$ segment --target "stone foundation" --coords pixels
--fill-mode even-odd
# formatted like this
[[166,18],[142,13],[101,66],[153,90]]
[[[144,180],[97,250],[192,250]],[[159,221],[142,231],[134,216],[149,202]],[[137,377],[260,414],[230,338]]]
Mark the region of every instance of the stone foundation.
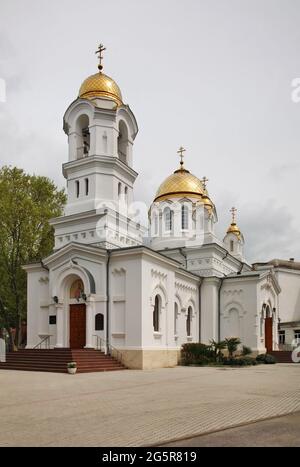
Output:
[[[180,351],[175,349],[171,350],[138,350],[118,349],[122,356],[122,362],[127,368],[132,369],[148,369],[174,367],[178,364],[180,356]],[[117,355],[114,356],[117,358]]]

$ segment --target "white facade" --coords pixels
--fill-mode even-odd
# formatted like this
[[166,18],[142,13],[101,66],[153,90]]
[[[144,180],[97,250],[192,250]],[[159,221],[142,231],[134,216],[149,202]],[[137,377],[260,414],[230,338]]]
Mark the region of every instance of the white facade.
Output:
[[194,195],[175,196],[152,203],[149,213],[149,238],[145,247],[143,240],[146,230],[133,215],[134,185],[137,174],[133,168],[133,145],[138,130],[135,118],[129,107],[101,97],[91,100],[78,98],[70,105],[64,117],[64,129],[68,137],[69,153],[68,160],[62,167],[67,183],[68,201],[63,216],[50,221],[55,230],[55,251],[40,264],[25,265],[28,276],[28,348],[33,348],[42,340],[49,342],[51,347],[109,347],[122,353],[122,359],[129,368],[150,368],[177,365],[181,344],[188,342],[207,342],[233,336],[241,338],[243,344],[251,347],[254,352],[266,351],[265,321],[272,318],[271,347],[278,349],[278,326],[279,322],[299,321],[300,271],[292,272],[267,266],[254,269],[244,261],[244,239],[241,234],[227,233],[223,242],[216,237],[214,227],[217,221],[216,207],[209,200],[205,185],[201,196],[195,201]]

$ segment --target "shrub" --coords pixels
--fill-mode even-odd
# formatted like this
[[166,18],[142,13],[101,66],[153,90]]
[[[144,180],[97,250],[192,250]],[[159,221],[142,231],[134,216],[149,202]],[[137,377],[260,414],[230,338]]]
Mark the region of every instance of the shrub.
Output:
[[214,356],[215,356],[214,352],[210,346],[200,343],[187,343],[182,346],[181,353],[181,358],[182,364],[186,365],[193,364],[201,364],[199,365],[207,364],[214,361]]
[[252,354],[252,349],[250,347],[244,346],[242,348],[242,354],[243,356],[247,356]]
[[269,354],[266,354],[265,359],[265,364],[275,364],[276,362],[276,360],[274,356]]
[[235,353],[237,349],[239,344],[241,343],[240,339],[235,337],[230,337],[232,338],[226,338],[225,340],[228,352],[230,358],[233,358],[234,351]]
[[224,356],[222,352],[222,350],[226,349],[226,343],[227,342],[223,341],[218,342],[213,339],[211,340],[210,341],[210,346],[212,350],[214,353],[214,358],[215,362],[219,363],[220,362],[223,360]]
[[259,363],[265,363],[265,360],[266,354],[260,354],[256,356],[256,361]]
[[275,364],[276,362],[276,360],[272,355],[268,354],[259,354],[258,356],[257,354],[256,361],[259,363],[271,364]]
[[223,365],[234,366],[247,366],[256,365],[257,363],[255,359],[250,357],[240,357],[238,358],[225,358],[223,362],[225,364]]

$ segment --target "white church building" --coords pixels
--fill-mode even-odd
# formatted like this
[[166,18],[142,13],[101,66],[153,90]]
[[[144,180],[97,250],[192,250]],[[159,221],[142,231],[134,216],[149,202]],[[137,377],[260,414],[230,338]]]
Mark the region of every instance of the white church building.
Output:
[[[82,82],[77,99],[68,107],[64,116],[64,130],[68,138],[68,159],[63,165],[63,174],[67,182],[68,199],[63,216],[50,220],[55,232],[54,252],[40,263],[26,265],[28,280],[27,347],[32,348],[44,340],[52,348],[104,348],[118,350],[126,367],[144,369],[177,365],[182,344],[188,342],[209,343],[210,339],[221,340],[227,337],[239,337],[242,343],[258,353],[278,348],[288,342],[281,337],[284,330],[290,340],[300,327],[300,264],[292,261],[248,264],[244,257],[244,237],[236,222],[236,211],[232,208],[232,221],[223,240],[215,235],[215,226],[218,221],[216,207],[207,190],[207,179],[191,174],[184,164],[184,149],[180,147],[181,160],[179,166],[159,187],[148,212],[149,226],[143,226],[139,214],[141,203],[134,203],[134,184],[138,174],[134,169],[134,144],[138,131],[137,121],[130,107],[123,102],[121,91],[114,80],[102,73],[101,46],[99,71]],[[280,331],[281,322],[286,326]]]

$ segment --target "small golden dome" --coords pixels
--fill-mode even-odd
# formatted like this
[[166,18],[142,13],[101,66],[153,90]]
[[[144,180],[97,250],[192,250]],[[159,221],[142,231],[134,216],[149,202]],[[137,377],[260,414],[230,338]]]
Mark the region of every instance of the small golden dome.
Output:
[[188,170],[182,168],[177,170],[164,181],[160,186],[156,194],[154,201],[160,201],[174,197],[185,196],[191,197],[198,198],[202,199],[204,192],[203,186],[201,181],[195,176],[191,174]]
[[236,223],[232,222],[227,231],[228,235],[230,233],[232,233],[238,236],[239,238],[241,234],[241,232],[239,228]]
[[119,106],[123,105],[122,98],[120,89],[114,80],[100,71],[95,74],[88,77],[82,84],[79,91],[79,98],[87,99],[100,98],[106,98],[112,100]]
[[240,239],[242,236],[242,234],[239,228],[236,223],[236,215],[237,209],[234,207],[232,207],[230,211],[232,215],[232,221],[227,231],[227,235],[231,233],[235,235]]

